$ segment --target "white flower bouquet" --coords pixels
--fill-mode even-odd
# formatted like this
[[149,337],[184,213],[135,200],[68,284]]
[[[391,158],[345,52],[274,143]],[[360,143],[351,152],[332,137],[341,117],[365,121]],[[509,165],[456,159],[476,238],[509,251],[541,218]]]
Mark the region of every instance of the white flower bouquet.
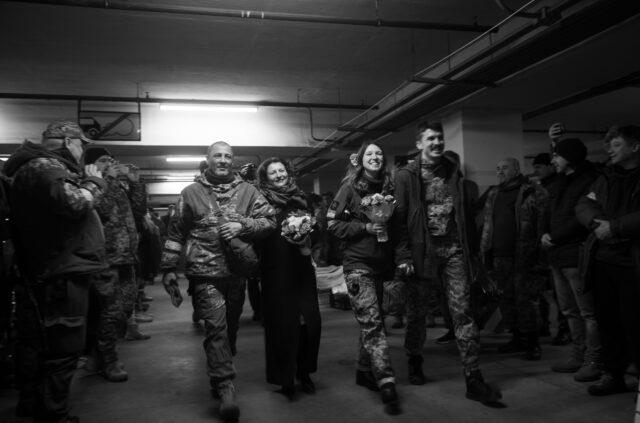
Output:
[[284,219],[281,225],[281,235],[289,242],[300,246],[301,253],[304,255],[311,255],[311,240],[310,235],[316,223],[315,217],[304,211],[291,212],[286,219]]

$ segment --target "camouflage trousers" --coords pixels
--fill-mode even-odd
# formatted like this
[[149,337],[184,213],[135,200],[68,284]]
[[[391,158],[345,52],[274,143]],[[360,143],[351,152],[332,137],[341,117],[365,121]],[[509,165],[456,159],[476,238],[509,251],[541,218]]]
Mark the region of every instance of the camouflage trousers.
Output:
[[525,334],[538,333],[541,323],[541,319],[539,307],[539,301],[544,281],[543,276],[535,272],[519,273],[515,270],[513,257],[494,257],[492,274],[503,293],[500,303],[500,309],[505,327],[511,329],[516,329]]
[[470,300],[470,286],[465,266],[465,261],[462,249],[458,242],[450,239],[441,240],[433,236],[432,241],[432,256],[428,258],[430,278],[410,278],[407,282],[408,293],[407,310],[407,328],[405,340],[405,348],[408,355],[422,355],[423,348],[426,340],[426,318],[428,311],[429,288],[433,278],[440,279],[453,324],[457,345],[463,366],[466,373],[478,369],[479,344],[478,339],[478,329],[472,315]]
[[123,304],[121,291],[123,282],[120,278],[118,268],[111,268],[97,274],[91,281],[89,293],[89,308],[87,330],[87,355],[91,354],[91,350],[95,348],[100,365],[105,365],[117,361],[116,345],[118,337],[118,331],[127,323],[123,310]]
[[111,269],[117,272],[117,288],[119,296],[119,302],[126,318],[132,317],[134,310],[138,293],[138,284],[134,264],[131,265],[121,265],[111,266]]
[[357,365],[358,370],[372,372],[379,386],[389,382],[395,383],[395,377],[391,363],[387,341],[383,323],[379,297],[382,291],[382,281],[364,270],[353,270],[344,273],[352,310],[360,327],[359,346]]
[[219,279],[197,278],[190,278],[190,286],[194,311],[198,317],[204,321],[205,329],[205,337],[203,344],[207,360],[207,371],[211,382],[216,383],[228,379],[233,379],[236,373],[232,358],[236,351],[236,341],[240,318],[245,298],[246,279],[233,276]]

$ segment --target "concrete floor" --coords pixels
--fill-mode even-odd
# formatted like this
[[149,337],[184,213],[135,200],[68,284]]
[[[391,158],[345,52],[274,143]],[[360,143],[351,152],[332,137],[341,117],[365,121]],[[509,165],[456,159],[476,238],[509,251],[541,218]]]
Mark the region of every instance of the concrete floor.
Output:
[[[356,349],[358,328],[351,311],[336,310],[322,304],[323,328],[318,372],[313,376],[318,392],[312,395],[299,393],[292,401],[275,392],[278,387],[266,384],[265,379],[262,327],[252,320],[248,300],[242,317],[235,363],[238,373],[236,384],[242,422],[312,423],[317,422],[416,422],[421,421],[455,423],[470,422],[563,422],[632,422],[635,414],[636,393],[597,398],[586,394],[586,385],[574,381],[570,375],[552,373],[549,368],[552,363],[567,356],[570,347],[552,347],[548,337],[543,340],[543,359],[538,362],[525,362],[517,355],[505,356],[495,353],[496,347],[510,338],[505,334],[483,334],[481,365],[486,380],[502,388],[505,408],[491,408],[464,398],[465,388],[456,347],[452,344],[443,346],[435,344],[434,339],[445,333],[443,328],[429,329],[425,352],[425,372],[430,380],[424,387],[408,384],[407,366],[402,347],[404,329],[391,329],[388,337],[397,378],[403,413],[398,416],[385,415],[378,394],[354,384],[354,356]],[[202,329],[191,323],[191,306],[188,298],[179,309],[172,307],[161,285],[157,283],[147,288],[148,294],[154,297],[150,310],[156,321],[140,326],[153,337],[149,341],[126,342],[119,345],[120,356],[129,374],[129,382],[112,384],[99,376],[78,372],[72,386],[73,413],[79,416],[82,422],[99,423],[127,422],[134,423],[188,422],[192,423],[217,421],[217,401],[210,397],[202,347]],[[1,390],[0,395],[0,423],[25,422],[29,420],[15,418],[12,411],[18,394],[12,390]],[[187,285],[182,279],[183,296]]]

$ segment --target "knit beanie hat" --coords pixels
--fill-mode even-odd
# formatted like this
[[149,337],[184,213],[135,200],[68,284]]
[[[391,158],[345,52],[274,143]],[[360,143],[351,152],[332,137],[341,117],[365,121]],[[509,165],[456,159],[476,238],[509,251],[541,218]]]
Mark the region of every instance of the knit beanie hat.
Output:
[[100,147],[91,147],[86,150],[84,158],[84,164],[94,164],[96,160],[103,156],[107,156],[114,157],[106,148]]
[[537,155],[536,155],[532,163],[532,165],[550,165],[551,163],[551,158],[549,154],[550,153],[541,153]]
[[568,138],[562,140],[557,143],[554,149],[554,153],[562,157],[570,163],[576,165],[582,163],[586,158],[588,152],[586,147],[580,139],[576,138]]

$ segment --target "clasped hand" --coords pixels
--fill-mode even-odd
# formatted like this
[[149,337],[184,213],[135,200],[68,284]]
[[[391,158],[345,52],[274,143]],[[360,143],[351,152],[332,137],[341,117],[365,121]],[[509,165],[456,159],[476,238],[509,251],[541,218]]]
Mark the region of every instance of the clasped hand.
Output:
[[174,307],[179,307],[183,300],[177,281],[177,276],[175,272],[166,272],[163,276],[162,282],[164,287],[166,291],[169,295],[172,303]]
[[225,240],[229,241],[240,233],[242,229],[242,224],[238,222],[228,222],[221,225],[219,231],[220,236]]

